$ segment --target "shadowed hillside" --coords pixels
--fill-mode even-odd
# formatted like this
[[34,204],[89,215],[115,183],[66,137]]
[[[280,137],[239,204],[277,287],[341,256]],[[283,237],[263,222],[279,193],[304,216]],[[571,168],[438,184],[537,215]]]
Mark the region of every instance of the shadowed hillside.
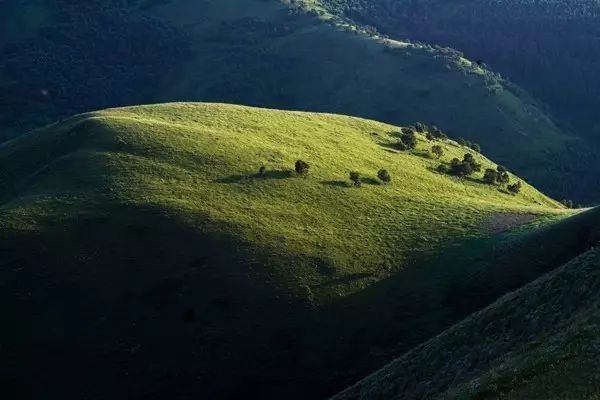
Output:
[[[6,387],[50,398],[214,397],[238,399],[241,393],[251,397],[324,398],[490,302],[508,290],[528,282],[589,247],[590,226],[599,226],[586,213],[567,218],[573,213],[525,183],[518,195],[482,182],[482,171],[461,179],[437,172],[437,165],[469,152],[485,167],[496,167],[490,160],[452,141],[431,141],[419,133],[415,150],[396,150],[401,128],[362,119],[334,115],[277,111],[218,104],[171,104],[107,110],[73,117],[0,145],[0,267],[3,303],[12,328],[3,332],[4,340],[15,345],[4,349]],[[293,169],[298,158],[310,164],[308,175],[298,175]],[[445,148],[440,160],[431,157],[427,150],[435,143]],[[384,185],[376,176],[381,167],[387,169],[392,181]],[[350,170],[359,172],[361,185],[356,187],[348,178]],[[468,287],[475,295],[468,302],[460,288]],[[523,252],[527,243],[539,245],[530,253]],[[481,282],[487,295],[481,297],[476,289]],[[552,243],[552,251],[543,251],[542,243]],[[527,267],[530,256],[537,259],[535,267]]]
[[[333,399],[447,399],[451,398],[492,399],[596,399],[600,394],[600,337],[598,333],[600,329],[600,251],[593,249],[528,285],[506,296],[431,340],[417,347],[380,370],[338,395]],[[595,232],[597,244],[600,237],[598,227]]]

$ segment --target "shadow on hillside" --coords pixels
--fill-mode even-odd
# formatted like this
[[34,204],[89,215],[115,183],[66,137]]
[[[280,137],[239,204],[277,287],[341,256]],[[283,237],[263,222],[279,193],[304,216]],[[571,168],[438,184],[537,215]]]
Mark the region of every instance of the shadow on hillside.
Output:
[[253,180],[277,180],[290,178],[294,176],[294,172],[287,170],[274,170],[272,171],[267,171],[263,174],[254,174],[244,175],[238,174],[229,176],[215,180],[214,182],[227,184],[247,182]]
[[411,151],[411,155],[412,154],[419,157],[427,159],[433,159],[431,154],[429,151],[425,150],[415,150]]
[[394,153],[399,153],[401,152],[398,148],[397,144],[393,143],[379,143],[379,147],[380,146],[386,150],[386,151]]
[[363,273],[353,273],[338,277],[327,281],[323,283],[315,286],[320,288],[324,287],[328,287],[342,284],[346,284],[358,281],[367,278],[373,277],[376,274],[369,272]]
[[373,185],[377,186],[381,185],[381,182],[378,180],[374,178],[370,177],[365,177],[360,179],[362,184]]
[[321,181],[320,183],[324,185],[336,187],[347,188],[351,187],[351,186],[348,182],[341,180],[331,180],[327,181]]

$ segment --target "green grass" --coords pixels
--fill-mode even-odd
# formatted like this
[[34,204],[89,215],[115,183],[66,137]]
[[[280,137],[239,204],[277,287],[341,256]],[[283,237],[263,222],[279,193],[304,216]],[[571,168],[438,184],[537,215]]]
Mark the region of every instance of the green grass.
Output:
[[[470,64],[457,52],[422,44],[405,44],[368,36],[355,30],[325,23],[320,19],[300,13],[290,14],[290,5],[277,1],[226,0],[205,2],[179,0],[140,11],[137,2],[124,3],[114,0],[98,5],[65,5],[61,10],[46,4],[49,14],[68,15],[75,22],[52,26],[53,40],[33,38],[10,54],[7,63],[14,67],[4,70],[0,83],[11,104],[20,104],[0,114],[0,135],[5,137],[24,132],[26,127],[37,127],[41,121],[51,122],[66,115],[112,105],[180,101],[224,102],[294,110],[329,112],[363,117],[404,125],[418,121],[438,125],[456,139],[462,136],[479,143],[487,154],[515,171],[538,187],[558,198],[572,198],[594,186],[591,168],[581,171],[576,161],[561,162],[571,153],[566,148],[580,149],[581,143],[557,127],[532,98],[491,72]],[[117,39],[124,45],[117,60],[113,61],[114,47],[98,21],[122,20],[117,26],[126,27]],[[46,88],[51,95],[32,101],[20,101],[39,88]],[[40,67],[37,60],[46,60],[45,54],[52,54],[56,61]],[[159,20],[156,30],[148,28],[148,15]],[[142,42],[145,36],[152,37],[151,43]],[[78,23],[88,18],[94,23]],[[81,42],[92,43],[80,49]],[[166,54],[160,58],[147,55]]]
[[[416,151],[400,152],[393,149],[399,127],[347,116],[259,109],[232,105],[179,103],[105,110],[69,118],[0,145],[0,279],[4,304],[19,304],[11,310],[15,335],[26,338],[27,346],[10,337],[9,377],[32,368],[38,379],[32,391],[70,397],[84,393],[113,398],[117,387],[154,396],[176,395],[227,398],[277,396],[289,398],[325,398],[510,290],[536,278],[586,246],[581,238],[592,219],[567,209],[528,185],[516,196],[471,179],[460,180],[434,171],[439,162],[426,153],[433,143],[420,136]],[[499,213],[534,214],[534,221],[511,232],[487,234],[483,222]],[[470,151],[449,140],[443,162]],[[291,170],[299,158],[312,165],[307,177],[298,177]],[[375,175],[381,167],[389,170],[393,181],[388,185],[376,184]],[[354,169],[366,178],[360,188],[350,187],[347,176]],[[35,366],[23,365],[26,349],[34,349]],[[268,168],[264,179],[254,176],[263,163]],[[495,165],[481,155],[475,155],[486,167]],[[191,321],[181,320],[190,309],[195,313]],[[81,368],[91,359],[95,360],[93,367]],[[58,356],[65,362],[52,368]]]
[[[478,225],[484,216],[501,211],[559,214],[564,212],[561,206],[529,186],[516,196],[504,192],[475,180],[459,180],[433,171],[440,162],[431,158],[427,150],[434,144],[421,137],[416,151],[400,152],[393,149],[399,128],[355,118],[264,110],[223,105],[195,104],[173,104],[96,112],[32,134],[3,146],[2,153],[11,152],[11,163],[24,163],[33,156],[22,153],[39,141],[56,152],[64,152],[65,140],[79,146],[55,160],[48,160],[42,176],[28,184],[18,198],[4,205],[21,220],[35,205],[56,201],[55,194],[76,204],[94,199],[88,189],[108,180],[119,201],[138,207],[149,206],[169,210],[182,215],[202,214],[212,221],[229,225],[231,231],[252,244],[306,259],[324,259],[341,275],[362,272],[384,275],[391,268],[399,268],[410,253],[426,252],[455,237],[478,237]],[[306,285],[318,285],[323,278],[308,265],[295,266],[272,271],[294,277]],[[446,162],[469,151],[452,142],[443,143]],[[292,172],[296,159],[303,159],[312,166],[309,176],[301,179]],[[360,188],[349,187],[348,175],[350,170],[358,170],[367,182]],[[375,175],[380,168],[387,168],[392,176],[392,184],[380,185]],[[93,168],[91,175],[85,166],[96,164],[111,172],[110,176]],[[265,179],[253,177],[263,163],[268,168]],[[64,182],[65,169],[81,179]],[[480,155],[476,155],[486,168],[495,165]],[[351,288],[340,288],[342,294]],[[21,206],[23,197],[29,201]],[[82,126],[85,133],[77,134]]]

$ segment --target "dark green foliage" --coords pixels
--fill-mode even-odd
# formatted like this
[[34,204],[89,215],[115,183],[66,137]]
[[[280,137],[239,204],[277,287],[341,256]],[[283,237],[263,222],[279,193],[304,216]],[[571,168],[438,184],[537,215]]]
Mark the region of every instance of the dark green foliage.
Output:
[[511,193],[516,194],[520,193],[521,189],[522,189],[522,185],[521,181],[518,181],[515,183],[507,186],[507,188]]
[[433,147],[432,145],[431,151],[438,159],[442,157],[444,153],[444,152],[443,148],[439,145],[434,145]]
[[436,126],[432,126],[430,130],[430,132],[436,140],[437,139],[442,140],[446,140],[449,138],[448,137],[441,129]]
[[464,164],[469,164],[473,172],[477,172],[481,171],[481,164],[477,162],[472,154],[468,153],[467,152],[464,156],[463,161]]
[[359,172],[355,171],[351,171],[349,174],[349,179],[354,183],[352,184],[356,187],[360,187],[361,185],[361,177]]
[[297,160],[295,164],[295,170],[298,175],[300,175],[304,176],[308,174],[310,167],[310,165],[306,162],[302,160]]
[[260,177],[264,177],[266,174],[266,167],[267,166],[263,165],[259,168],[258,175]]
[[496,183],[498,176],[498,172],[495,170],[489,168],[485,170],[483,178],[483,181],[488,184],[492,185]]
[[510,182],[510,178],[509,174],[505,171],[503,172],[497,172],[497,182],[502,185],[507,184]]
[[426,131],[426,139],[430,141],[436,140],[435,139],[435,135],[434,137],[433,133],[428,131],[427,133]]
[[501,173],[505,172],[509,172],[508,171],[505,167],[501,165],[497,165],[497,171]]
[[479,153],[481,152],[481,148],[479,144],[475,143],[472,143],[470,147],[473,150]]
[[418,141],[415,132],[407,128],[404,128],[403,131],[402,135],[400,139],[401,143],[405,146],[406,149],[411,149],[411,150],[416,148]]
[[389,173],[386,169],[380,169],[377,174],[378,178],[383,182],[387,184],[388,183],[391,181],[391,177]]
[[427,131],[428,131],[428,129],[426,125],[421,122],[417,122],[416,124],[415,122],[415,130],[419,133],[423,133]]

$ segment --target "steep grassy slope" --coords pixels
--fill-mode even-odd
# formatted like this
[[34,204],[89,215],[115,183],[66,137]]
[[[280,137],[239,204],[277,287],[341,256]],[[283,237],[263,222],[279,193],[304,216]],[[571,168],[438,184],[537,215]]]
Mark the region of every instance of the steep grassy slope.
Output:
[[[426,343],[418,347],[334,398],[339,399],[446,399],[452,398],[485,399],[597,399],[600,395],[600,299],[600,250],[591,250],[556,270],[515,292],[511,293]],[[600,231],[596,229],[596,240],[600,239]]]
[[9,137],[62,116],[110,106],[180,100],[228,102],[279,108],[343,113],[405,125],[419,120],[438,125],[455,136],[462,135],[480,143],[489,154],[557,198],[588,199],[586,195],[598,182],[590,158],[594,156],[576,139],[564,134],[529,96],[491,72],[483,69],[450,50],[370,38],[352,31],[344,32],[278,1],[232,0],[210,1],[176,0],[149,7],[147,2],[123,2],[114,0],[77,3],[62,1],[45,3],[46,12],[55,22],[28,39],[3,47],[0,74],[0,129],[4,137]]
[[[0,301],[11,328],[2,332],[3,342],[15,344],[2,348],[4,388],[31,390],[35,397],[58,398],[221,397],[321,398],[331,394],[510,290],[534,279],[590,246],[590,228],[599,222],[585,213],[564,219],[572,213],[528,185],[516,196],[472,179],[458,180],[434,171],[438,163],[425,153],[432,143],[421,137],[415,152],[398,152],[392,148],[399,128],[362,119],[332,115],[276,111],[217,104],[174,104],[107,110],[70,118],[0,145]],[[508,216],[524,218],[530,223],[516,231],[495,233],[515,225],[497,224]],[[312,167],[307,177],[298,177],[291,171],[297,158],[307,161]],[[446,160],[469,151],[452,142],[444,142]],[[350,170],[358,170],[364,177],[362,188],[351,187],[346,179]],[[379,186],[374,176],[381,167],[389,170],[393,181]],[[267,167],[265,177],[254,176],[263,163]],[[495,165],[480,155],[475,155],[486,167]]]

